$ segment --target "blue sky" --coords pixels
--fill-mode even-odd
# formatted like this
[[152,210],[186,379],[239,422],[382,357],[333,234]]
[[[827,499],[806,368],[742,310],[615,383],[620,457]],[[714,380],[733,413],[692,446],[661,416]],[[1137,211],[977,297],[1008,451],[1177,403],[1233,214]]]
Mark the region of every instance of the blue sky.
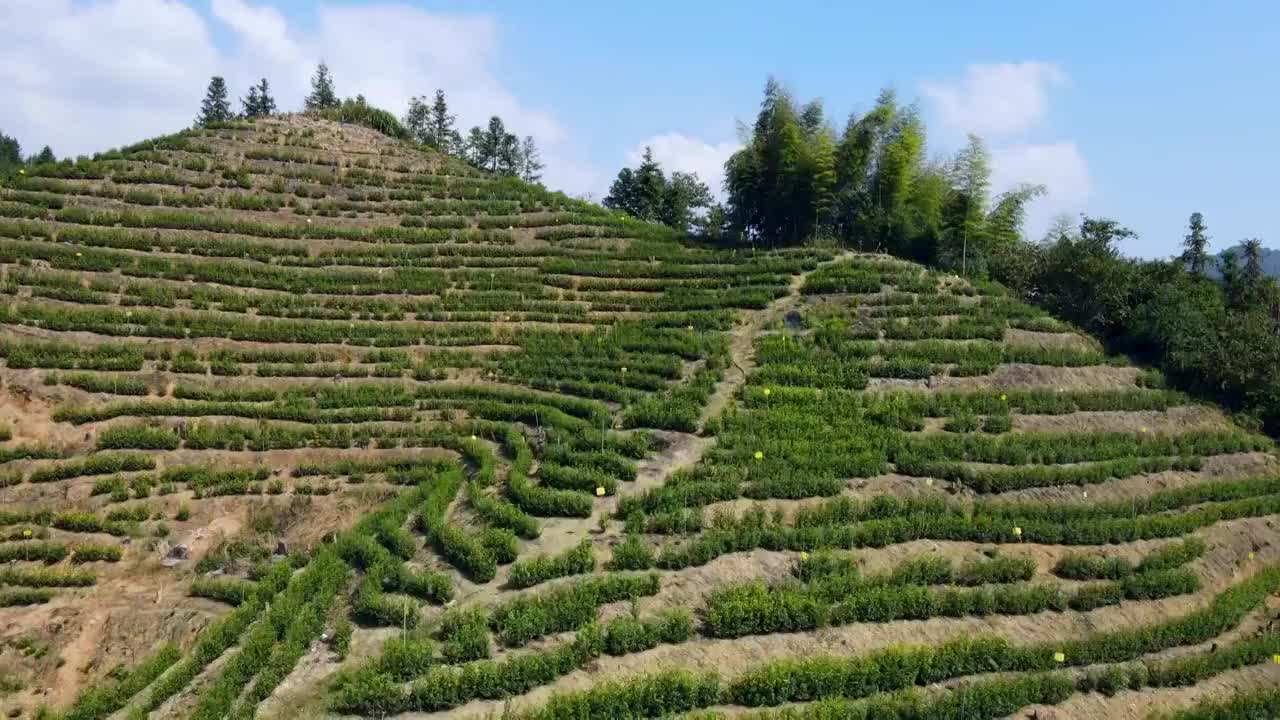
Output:
[[0,5],[0,93],[15,100],[0,108],[0,129],[17,136],[29,150],[48,142],[59,152],[87,152],[189,124],[209,74],[224,74],[235,89],[265,72],[286,109],[299,103],[312,64],[322,55],[329,60],[342,95],[360,92],[400,113],[408,96],[444,87],[469,125],[497,111],[518,131],[535,135],[546,152],[548,184],[576,193],[603,193],[612,175],[648,142],[670,168],[696,170],[714,185],[719,164],[736,147],[735,121],[753,117],[765,78],[773,73],[801,98],[822,97],[837,127],[850,110],[866,109],[881,86],[893,85],[904,100],[918,100],[929,123],[931,152],[945,154],[959,146],[966,130],[981,130],[995,154],[997,185],[1023,180],[1046,182],[1051,194],[1033,213],[1031,233],[1038,233],[1056,211],[1114,216],[1141,234],[1125,251],[1146,257],[1173,254],[1190,211],[1204,212],[1217,249],[1251,236],[1280,247],[1271,171],[1280,159],[1271,132],[1279,111],[1280,4],[1268,2],[917,3],[913,4],[669,2],[623,3],[539,2],[302,2],[294,0],[4,0]]

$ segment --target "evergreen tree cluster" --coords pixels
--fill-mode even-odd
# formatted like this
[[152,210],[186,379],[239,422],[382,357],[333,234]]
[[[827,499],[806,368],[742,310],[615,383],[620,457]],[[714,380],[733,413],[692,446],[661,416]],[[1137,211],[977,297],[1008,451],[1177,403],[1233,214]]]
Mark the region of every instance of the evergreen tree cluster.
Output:
[[49,146],[44,146],[40,152],[24,159],[22,155],[21,144],[16,138],[0,132],[0,177],[4,177],[14,174],[25,165],[34,165],[57,162],[57,158]]
[[[229,121],[237,117],[231,106],[228,89],[225,79],[220,76],[213,76],[208,86],[195,125],[201,128],[212,123]],[[271,93],[267,78],[262,78],[258,83],[250,87],[247,96],[241,99],[242,112],[238,116],[249,118],[270,116],[277,111],[276,103]]]
[[412,97],[403,122],[413,139],[445,153],[461,158],[481,169],[504,175],[517,177],[528,182],[539,182],[544,166],[534,140],[531,136],[520,137],[507,129],[504,121],[498,116],[492,116],[486,127],[473,126],[464,139],[456,127],[456,114],[451,114],[444,91],[437,89],[430,103],[425,96]]
[[[312,77],[310,90],[304,100],[304,111],[346,121],[364,124],[396,137],[414,140],[469,162],[479,168],[500,174],[518,177],[528,182],[540,182],[544,166],[533,136],[520,137],[507,129],[503,120],[497,116],[491,117],[486,127],[473,127],[464,139],[456,127],[456,115],[451,113],[444,92],[438,89],[429,103],[425,96],[412,97],[403,121],[368,104],[362,96],[340,100],[328,65],[321,61]],[[241,100],[241,111],[238,115],[232,110],[227,84],[222,76],[213,76],[210,81],[195,124],[199,127],[240,117],[250,118],[270,116],[277,112],[277,105],[266,77],[253,86]]]
[[653,157],[651,148],[646,147],[640,164],[636,169],[626,168],[620,171],[603,203],[607,207],[627,212],[640,219],[664,224],[687,233],[697,220],[700,225],[704,218],[698,212],[711,209],[713,201],[709,188],[693,173],[673,172],[669,180]]
[[543,166],[532,136],[526,136],[522,141],[516,133],[509,132],[500,116],[492,116],[485,128],[473,126],[467,136],[462,156],[475,166],[500,174],[518,177],[528,182],[539,182]]
[[259,83],[251,87],[246,98],[241,99],[243,116],[252,118],[269,116],[276,113],[276,103],[270,92],[269,84],[267,78],[262,78]]

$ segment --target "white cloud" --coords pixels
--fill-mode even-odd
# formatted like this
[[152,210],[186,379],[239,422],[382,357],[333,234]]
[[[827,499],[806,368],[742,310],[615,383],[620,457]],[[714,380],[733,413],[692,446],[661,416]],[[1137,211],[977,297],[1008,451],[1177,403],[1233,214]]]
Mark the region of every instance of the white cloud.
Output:
[[1067,75],[1055,64],[1039,62],[969,65],[962,79],[944,82],[928,81],[921,84],[921,91],[936,107],[944,126],[963,132],[971,132],[988,137],[1017,135],[1038,126],[1048,115],[1050,89],[1067,81]]
[[1025,231],[1028,237],[1037,238],[1041,236],[1054,216],[1063,213],[1074,214],[1084,211],[1091,194],[1091,181],[1086,160],[1075,142],[1068,140],[1042,144],[1012,144],[992,149],[992,186],[1000,191],[1024,183],[1043,184],[1049,189],[1048,195],[1032,204],[1029,210]]
[[[319,6],[314,27],[297,27],[275,8],[242,0],[212,0],[209,19],[177,0],[0,0],[0,87],[5,87],[6,101],[0,108],[0,129],[22,141],[26,150],[48,142],[58,154],[93,152],[186,127],[195,116],[209,76],[223,74],[236,98],[261,76],[268,77],[281,110],[299,108],[316,62],[323,58],[331,68],[340,95],[364,94],[372,103],[400,114],[411,97],[444,88],[463,128],[485,123],[491,114],[501,115],[512,131],[533,136],[543,149],[547,185],[575,193],[598,188],[603,178],[580,157],[565,128],[552,113],[525,104],[503,85],[495,69],[500,38],[496,21],[488,15],[435,13],[400,4]],[[216,21],[234,33],[233,47],[224,50],[214,45],[211,27]]]
[[633,166],[640,163],[645,146],[650,147],[655,158],[667,173],[679,171],[696,173],[701,180],[706,183],[715,195],[722,196],[723,173],[725,161],[742,146],[735,141],[711,143],[676,132],[651,137],[627,152],[627,163]]
[[88,152],[175,130],[192,122],[204,83],[217,66],[217,55],[205,20],[188,6],[165,0],[116,0],[85,5],[64,0],[14,0],[0,3],[0,87],[5,88],[6,103],[0,104],[0,128],[24,142],[27,152],[40,144],[50,143],[59,154]]
[[1051,115],[1051,91],[1070,82],[1067,74],[1055,64],[1029,61],[1018,63],[968,65],[962,78],[950,81],[928,81],[921,84],[921,89],[934,115],[944,140],[958,141],[965,133],[976,133],[988,141],[992,158],[992,189],[998,193],[1024,183],[1043,184],[1049,194],[1030,205],[1025,232],[1028,237],[1039,237],[1056,214],[1084,212],[1093,191],[1087,160],[1072,139],[1032,140]]
[[269,6],[252,6],[242,0],[213,0],[211,7],[212,15],[239,35],[242,43],[240,61],[267,60],[271,66],[295,66],[311,62],[288,34],[287,22],[280,12]]

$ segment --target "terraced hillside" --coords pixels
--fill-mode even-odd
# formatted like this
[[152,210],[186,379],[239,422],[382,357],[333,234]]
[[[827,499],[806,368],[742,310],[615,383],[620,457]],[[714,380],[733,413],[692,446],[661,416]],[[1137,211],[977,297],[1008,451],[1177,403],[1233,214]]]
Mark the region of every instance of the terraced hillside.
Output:
[[368,129],[291,116],[189,131],[74,164],[38,166],[0,190],[0,260],[3,264],[0,525],[0,708],[28,718],[43,704],[69,718],[515,717],[519,718],[720,717],[1146,717],[1277,685],[1280,473],[1271,441],[1246,431],[1002,292],[885,257],[814,248],[771,252],[698,248],[659,229],[396,142]]

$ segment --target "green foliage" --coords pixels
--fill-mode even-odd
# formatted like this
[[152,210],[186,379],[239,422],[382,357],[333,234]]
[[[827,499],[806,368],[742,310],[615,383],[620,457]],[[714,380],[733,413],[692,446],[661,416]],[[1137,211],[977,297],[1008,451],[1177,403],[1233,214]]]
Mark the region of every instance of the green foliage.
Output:
[[[392,113],[369,105],[361,95],[353,100],[349,98],[338,103],[335,97],[331,102],[323,97],[315,98],[308,96],[308,111],[317,111],[320,117],[339,122],[366,126],[391,137],[399,139],[408,139],[409,132]],[[316,87],[313,80],[313,96],[322,89]]]
[[490,622],[502,644],[513,647],[523,645],[547,634],[576,629],[594,620],[599,607],[605,604],[655,594],[659,588],[658,575],[604,574],[539,592],[518,596],[492,608]]
[[171,450],[176,449],[180,443],[178,436],[173,432],[165,428],[152,425],[138,424],[128,424],[126,425],[113,425],[101,431],[97,437],[97,448],[102,449],[138,449]]
[[145,688],[170,667],[181,660],[182,654],[176,645],[166,644],[150,656],[112,681],[102,681],[82,691],[70,708],[62,713],[61,720],[102,720],[126,705],[129,700]]
[[326,64],[322,61],[318,65],[311,81],[311,90],[305,99],[304,106],[307,111],[321,111],[336,108],[340,105],[334,86],[331,74]]
[[549,720],[560,718],[600,719],[630,717],[665,717],[714,704],[719,695],[719,681],[711,674],[698,675],[682,670],[674,670],[619,681],[600,683],[588,690],[553,696],[543,708],[517,715],[522,720]]
[[155,462],[150,456],[132,453],[118,453],[116,454],[97,454],[80,461],[73,461],[39,467],[33,470],[28,477],[29,481],[35,483],[48,482],[84,476],[155,469]]
[[628,533],[625,539],[614,547],[608,566],[611,570],[645,570],[654,566],[654,550],[638,533]]
[[213,76],[209,83],[204,100],[202,101],[200,113],[196,120],[196,126],[207,126],[211,124],[230,120],[233,116],[228,98],[228,91],[224,78],[217,76]]
[[[1025,672],[1050,670],[1061,665],[1084,666],[1106,662],[1124,662],[1158,650],[1203,642],[1237,625],[1280,581],[1280,573],[1274,566],[1215,596],[1207,606],[1180,617],[1149,625],[1097,634],[1085,639],[1022,645],[994,636],[965,637],[934,646],[894,647],[857,658],[820,657],[769,662],[734,680],[725,690],[725,700],[736,704],[756,706],[839,697],[862,697],[875,693],[940,682],[964,675],[1004,670]],[[1061,664],[1054,658],[1057,652],[1065,658]]]
[[590,540],[584,540],[576,546],[556,556],[542,555],[512,564],[509,574],[509,584],[516,588],[527,588],[554,578],[590,573],[595,570],[595,560]]
[[236,578],[210,577],[196,578],[189,590],[190,595],[221,601],[233,606],[237,606],[243,603],[252,593],[255,587],[254,583]]
[[626,212],[642,220],[661,223],[683,233],[688,231],[696,213],[711,206],[712,198],[709,188],[693,173],[673,172],[669,180],[653,157],[651,149],[646,146],[640,166],[635,169],[625,168],[619,172],[603,202],[605,207]]
[[488,625],[489,617],[481,610],[473,608],[465,610],[452,611],[444,615],[440,623],[439,635],[442,645],[442,657],[446,662],[455,664],[488,658],[490,654],[490,633]]

